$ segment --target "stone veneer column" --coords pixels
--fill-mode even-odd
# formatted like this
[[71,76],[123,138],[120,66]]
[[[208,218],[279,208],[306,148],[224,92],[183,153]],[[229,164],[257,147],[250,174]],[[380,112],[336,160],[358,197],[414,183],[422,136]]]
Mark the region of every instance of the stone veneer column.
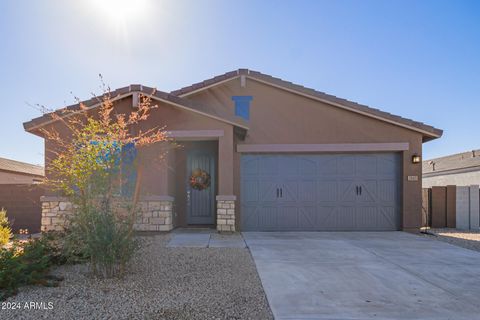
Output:
[[72,203],[68,201],[68,199],[64,197],[54,196],[43,196],[39,198],[42,203],[41,232],[56,231],[63,231],[66,223],[68,215],[71,215],[73,211]]
[[235,232],[235,206],[236,196],[232,195],[219,195],[216,197],[217,203],[217,231],[226,231]]
[[170,196],[144,196],[139,202],[139,206],[140,210],[137,214],[136,220],[133,228],[138,231],[169,231],[173,229],[173,210],[174,198]]

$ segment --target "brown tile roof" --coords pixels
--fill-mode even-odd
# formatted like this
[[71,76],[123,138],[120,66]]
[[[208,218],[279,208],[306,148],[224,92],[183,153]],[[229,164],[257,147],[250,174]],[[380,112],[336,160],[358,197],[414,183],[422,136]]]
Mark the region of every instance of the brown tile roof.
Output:
[[471,151],[455,154],[433,159],[423,161],[422,166],[423,174],[430,175],[441,174],[439,173],[457,170],[473,169],[478,168],[476,169],[480,170],[480,150],[473,150]]
[[44,176],[44,168],[41,166],[31,164],[8,159],[4,158],[0,158],[0,170],[5,171],[20,173],[31,175],[42,176]]
[[[136,92],[140,92],[146,95],[151,95],[155,98],[170,104],[178,106],[191,111],[199,113],[212,118],[232,124],[243,129],[248,129],[248,125],[246,121],[231,114],[217,110],[208,105],[203,105],[165,92],[159,91],[153,88],[137,84],[133,84],[129,86],[120,88],[110,92],[112,99],[116,99],[126,97]],[[26,131],[31,131],[53,121],[51,114],[46,114],[36,118],[22,124]],[[53,111],[58,115],[66,115],[66,111],[80,111],[80,104],[78,103]],[[93,108],[99,105],[102,100],[102,96],[98,96],[81,102],[88,108]]]
[[171,94],[181,96],[189,94],[244,75],[248,78],[286,89],[318,99],[331,104],[350,109],[350,110],[374,117],[424,133],[424,141],[432,140],[441,136],[443,131],[423,123],[395,115],[373,108],[331,95],[277,78],[256,71],[245,69],[238,69],[192,85],[171,92]]

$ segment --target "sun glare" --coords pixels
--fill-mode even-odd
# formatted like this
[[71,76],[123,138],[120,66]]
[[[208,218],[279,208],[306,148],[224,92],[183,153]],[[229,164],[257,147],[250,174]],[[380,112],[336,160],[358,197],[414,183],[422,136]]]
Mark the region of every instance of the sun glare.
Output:
[[133,20],[138,19],[148,12],[148,0],[91,0],[94,7],[100,11],[99,13],[103,15],[114,24],[121,25]]

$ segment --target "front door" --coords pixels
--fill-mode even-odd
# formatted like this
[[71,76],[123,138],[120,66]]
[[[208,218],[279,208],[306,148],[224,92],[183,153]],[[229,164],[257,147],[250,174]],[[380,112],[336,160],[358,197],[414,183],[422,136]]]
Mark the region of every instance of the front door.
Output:
[[188,149],[187,156],[186,181],[187,201],[187,224],[194,225],[213,225],[215,221],[215,206],[216,184],[216,150],[215,145],[209,142],[197,142],[194,148]]

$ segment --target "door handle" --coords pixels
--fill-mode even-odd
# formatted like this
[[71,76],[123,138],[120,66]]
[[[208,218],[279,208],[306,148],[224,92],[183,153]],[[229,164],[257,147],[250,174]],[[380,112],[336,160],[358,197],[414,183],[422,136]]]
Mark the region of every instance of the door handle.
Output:
[[283,198],[283,188],[280,188],[280,197]]
[[359,188],[360,187],[356,186],[356,195],[359,195]]
[[359,187],[360,195],[362,194],[362,186]]
[[276,189],[276,195],[278,199],[279,197],[279,188]]

